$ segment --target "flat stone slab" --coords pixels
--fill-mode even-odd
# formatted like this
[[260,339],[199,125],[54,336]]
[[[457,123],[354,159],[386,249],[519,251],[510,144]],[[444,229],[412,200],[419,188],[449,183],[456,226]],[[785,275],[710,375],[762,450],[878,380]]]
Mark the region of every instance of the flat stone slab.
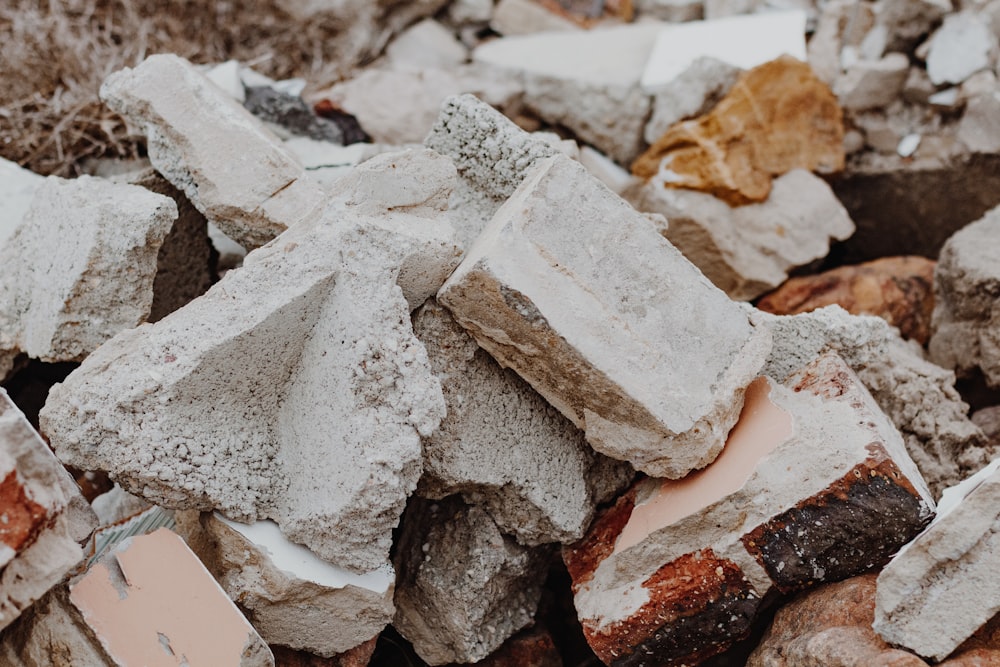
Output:
[[304,544],[323,558],[362,574],[386,562],[392,532],[421,473],[421,436],[430,436],[444,415],[444,402],[423,348],[412,332],[408,313],[434,292],[457,263],[459,249],[450,241],[451,229],[441,218],[455,175],[449,160],[424,150],[373,157],[341,182],[324,216],[291,228],[280,240],[248,255],[242,268],[231,271],[205,294],[157,323],[124,332],[108,343],[51,392],[41,417],[42,428],[64,460],[84,470],[107,470],[126,490],[163,507],[220,511],[239,522],[274,519],[289,539]]
[[606,455],[623,460],[652,475],[677,478],[714,460],[739,413],[743,390],[757,374],[770,348],[770,332],[753,324],[748,314],[715,287],[638,213],[568,157],[556,156],[538,161],[515,192],[503,206],[438,294],[438,299],[496,360],[515,371],[586,434],[589,444]]
[[763,377],[750,385],[742,414],[721,455],[712,465],[682,480],[641,480],[593,525],[585,540],[565,548],[563,555],[573,581],[576,608],[590,646],[608,666],[637,665],[652,651],[666,664],[691,664],[722,651],[748,633],[762,599],[773,590],[791,594],[820,582],[842,579],[880,565],[927,524],[933,512],[933,502],[899,435],[846,364],[835,354],[826,354],[792,375],[783,386]]

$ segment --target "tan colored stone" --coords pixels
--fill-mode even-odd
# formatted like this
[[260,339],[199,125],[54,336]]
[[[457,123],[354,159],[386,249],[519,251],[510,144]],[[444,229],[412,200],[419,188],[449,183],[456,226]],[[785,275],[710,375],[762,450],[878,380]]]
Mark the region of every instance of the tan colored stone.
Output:
[[807,64],[785,56],[753,69],[741,76],[728,95],[707,116],[675,125],[633,163],[632,170],[637,176],[662,179],[664,185],[705,191],[736,205],[764,201],[770,192],[772,178],[795,168],[802,168],[823,173],[837,173],[844,168],[843,129],[842,112],[832,91],[813,72]]
[[757,305],[760,310],[779,315],[792,315],[835,304],[856,315],[877,315],[899,328],[902,335],[925,345],[930,335],[930,322],[934,304],[933,285],[934,261],[916,255],[884,258],[857,265],[840,267],[820,274],[793,278],[760,300]]

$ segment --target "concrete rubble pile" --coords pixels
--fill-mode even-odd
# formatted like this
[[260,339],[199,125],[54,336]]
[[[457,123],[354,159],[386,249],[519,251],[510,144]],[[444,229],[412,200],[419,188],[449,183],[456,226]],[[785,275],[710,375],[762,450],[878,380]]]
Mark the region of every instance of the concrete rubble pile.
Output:
[[0,163],[0,449],[0,663],[22,665],[562,665],[584,654],[609,666],[967,664],[1000,656],[1000,590],[993,572],[1000,550],[1000,188],[999,6],[997,2],[670,0],[602,2],[438,0],[411,3],[287,3],[290,16],[345,22],[344,79],[327,90],[304,89],[305,81],[273,81],[234,61],[206,67],[163,53],[107,77],[100,98],[147,139],[148,160],[67,181]]

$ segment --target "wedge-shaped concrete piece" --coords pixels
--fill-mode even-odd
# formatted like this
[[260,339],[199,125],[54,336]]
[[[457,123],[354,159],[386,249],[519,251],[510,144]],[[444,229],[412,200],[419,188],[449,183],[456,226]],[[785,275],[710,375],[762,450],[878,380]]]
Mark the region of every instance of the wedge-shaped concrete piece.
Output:
[[656,476],[677,478],[714,460],[738,416],[745,387],[757,375],[770,348],[770,332],[753,324],[747,312],[732,302],[660,235],[647,219],[585,172],[585,168],[563,155],[540,160],[492,221],[437,296],[481,345],[503,365],[511,367],[582,430],[593,448]]
[[97,525],[96,517],[80,493],[73,479],[6,394],[0,387],[0,523],[0,629],[5,628],[29,606],[64,578],[81,560],[84,554],[80,545]]
[[408,313],[433,293],[456,264],[459,250],[450,242],[450,228],[439,219],[455,175],[448,159],[423,150],[375,157],[339,183],[341,189],[323,217],[290,229],[281,239],[248,255],[242,268],[230,272],[207,293],[161,321],[120,334],[52,390],[41,417],[43,429],[64,460],[85,470],[107,470],[125,489],[161,506],[180,509],[218,509],[234,520],[274,519],[291,540],[307,545],[322,558],[362,573],[386,562],[392,532],[421,471],[420,436],[430,436],[445,412],[439,384],[431,373],[424,348],[413,334]]
[[259,247],[292,225],[319,213],[324,196],[322,190],[303,175],[305,170],[281,145],[280,140],[249,112],[195,69],[188,61],[171,54],[157,54],[149,57],[134,69],[126,68],[109,76],[101,87],[101,99],[111,108],[124,116],[146,135],[150,160],[158,171],[186,195],[201,212],[231,238],[247,248]]
[[583,434],[512,371],[501,368],[454,320],[447,311],[434,301],[428,301],[414,316],[415,333],[426,346],[432,369],[442,384],[448,414],[437,431],[424,441],[424,472],[417,490],[424,497],[439,499],[457,493],[486,510],[503,531],[527,545],[578,540],[591,521],[597,504],[608,500],[630,482],[633,472],[628,464],[597,454],[586,442]]
[[50,176],[36,191],[33,202],[15,233],[0,246],[0,345],[0,380],[10,371],[13,358],[20,352],[44,361],[79,361],[111,337],[146,320],[150,313],[158,252],[178,213],[173,200],[138,187],[85,176],[70,181]]
[[189,543],[233,601],[246,611],[254,626],[267,643],[291,647],[326,657],[343,653],[375,638],[392,620],[394,612],[393,599],[395,572],[388,562],[374,571],[359,575],[322,560],[305,547],[289,542],[272,521],[243,524],[230,521],[216,513],[202,513],[196,535],[186,536]]
[[417,654],[431,665],[478,662],[498,648],[512,635],[532,622],[538,604],[552,551],[549,547],[523,547],[510,537],[504,536],[485,511],[454,497],[437,503],[414,498],[404,515],[402,532],[397,545],[395,562],[399,577],[395,595],[396,613],[394,627],[412,643]]
[[691,664],[721,651],[748,632],[761,599],[773,589],[789,594],[818,582],[842,579],[884,563],[931,519],[933,505],[923,480],[905,451],[901,438],[847,365],[837,355],[824,355],[789,378],[785,387],[762,377],[749,388],[743,412],[723,452],[711,466],[682,480],[642,480],[598,520],[584,540],[563,550],[573,582],[576,607],[591,647],[608,665],[639,665],[647,654],[655,654],[663,665]]
[[925,657],[941,661],[1000,611],[1000,583],[996,576],[996,565],[1000,556],[1000,458],[957,486],[945,490],[938,508],[938,515],[926,530],[898,553],[878,577],[874,629],[889,643],[905,647]]

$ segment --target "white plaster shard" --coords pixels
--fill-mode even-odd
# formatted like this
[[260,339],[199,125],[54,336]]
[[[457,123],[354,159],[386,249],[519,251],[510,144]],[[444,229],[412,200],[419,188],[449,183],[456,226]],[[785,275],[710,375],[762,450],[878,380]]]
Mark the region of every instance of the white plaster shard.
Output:
[[414,315],[415,332],[427,349],[432,369],[441,382],[448,413],[438,430],[424,441],[424,473],[417,491],[425,497],[440,498],[460,492],[467,501],[484,508],[503,531],[527,545],[578,540],[590,522],[597,504],[610,498],[629,482],[633,473],[627,464],[596,454],[586,442],[583,434],[512,371],[503,369],[436,303],[430,300]]
[[847,212],[825,181],[805,170],[793,170],[775,180],[767,200],[761,203],[735,207],[707,193],[665,187],[657,179],[631,187],[623,196],[639,210],[663,215],[669,222],[660,232],[714,283],[734,300],[751,300],[781,285],[791,270],[826,256],[833,241],[849,238],[856,228]]
[[590,445],[604,454],[621,459],[654,476],[679,477],[714,460],[740,411],[743,391],[760,369],[770,349],[770,332],[754,325],[748,313],[729,300],[655,230],[646,218],[587,174],[584,168],[563,155],[537,161],[519,188],[501,208],[437,297],[489,353],[524,377],[546,399],[585,432]]
[[1000,583],[997,579],[995,569],[1000,553],[1000,458],[958,485],[945,490],[936,518],[924,532],[903,548],[878,576],[874,628],[888,643],[901,646],[936,661],[941,661],[1000,611]]
[[44,361],[79,361],[117,333],[142,323],[151,313],[158,252],[177,217],[177,208],[173,200],[138,187],[85,176],[71,180],[50,177],[37,189],[34,200],[17,230],[0,248],[0,265],[5,273],[0,283],[0,380],[10,369],[10,360],[20,352]]
[[182,509],[218,509],[234,520],[274,519],[288,538],[353,571],[369,571],[386,560],[393,529],[421,471],[420,437],[433,433],[445,411],[439,384],[430,371],[424,349],[412,332],[408,313],[434,291],[456,264],[460,250],[450,241],[451,229],[440,217],[455,175],[445,159],[423,149],[416,152],[382,155],[366,162],[345,180],[323,216],[290,229],[279,240],[248,255],[242,268],[232,271],[204,295],[159,322],[119,334],[52,391],[41,417],[44,430],[63,459],[85,470],[106,470],[127,490],[161,506]]
[[294,224],[318,215],[324,197],[322,189],[303,177],[304,170],[261,122],[183,59],[171,54],[157,54],[149,57],[134,69],[126,68],[109,76],[101,87],[101,98],[111,108],[124,116],[146,135],[150,160],[158,171],[186,195],[205,217],[238,243],[248,248],[259,247]]

